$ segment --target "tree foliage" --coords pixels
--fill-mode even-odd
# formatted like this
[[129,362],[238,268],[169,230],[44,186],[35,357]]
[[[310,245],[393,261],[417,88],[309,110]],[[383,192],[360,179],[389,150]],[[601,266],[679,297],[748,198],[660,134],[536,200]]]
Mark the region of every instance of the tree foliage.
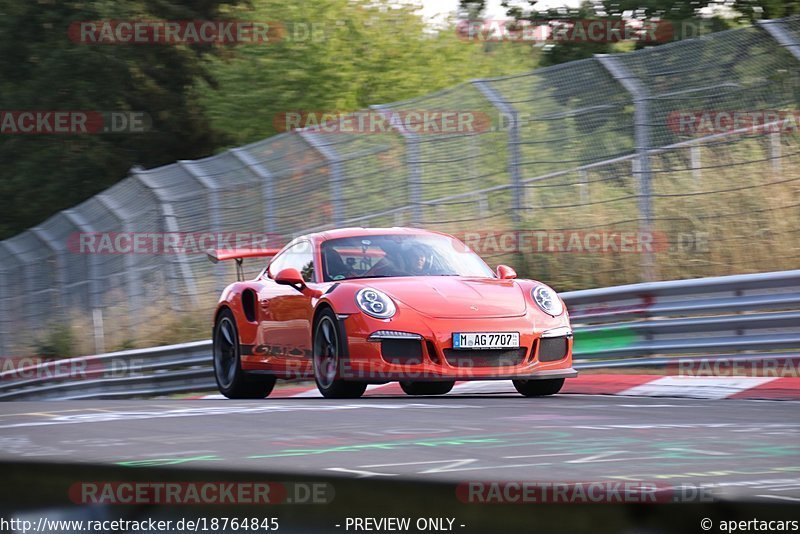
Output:
[[[153,119],[152,129],[145,133],[90,135],[3,135],[0,139],[0,160],[5,163],[0,184],[0,240],[37,224],[62,209],[69,208],[123,179],[134,164],[149,168],[180,160],[206,156],[229,146],[252,142],[275,133],[273,117],[288,110],[353,110],[373,104],[414,97],[476,77],[505,74],[533,69],[537,57],[519,46],[487,45],[460,40],[453,26],[430,26],[413,7],[402,7],[389,0],[321,0],[297,2],[278,0],[127,0],[62,0],[56,1],[0,0],[0,111],[38,110],[125,111],[145,112]],[[69,39],[70,24],[77,21],[126,20],[222,20],[277,22],[284,30],[283,38],[269,44],[219,45],[82,44]]]
[[281,0],[259,0],[249,9],[242,9],[235,17],[253,20],[280,20],[285,30],[284,38],[267,45],[240,46],[226,57],[209,59],[210,70],[218,81],[218,88],[205,87],[203,94],[214,127],[226,133],[238,144],[256,140],[276,133],[274,118],[287,111],[350,111],[418,96],[474,78],[515,73],[534,69],[537,57],[518,45],[494,45],[468,41],[458,36],[454,24],[431,28],[411,6],[396,4],[387,0],[326,0],[288,3]]
[[[586,0],[576,7],[567,7],[567,2],[558,7],[539,8],[540,0],[503,0],[502,4],[506,9],[506,14],[514,21],[541,24],[551,21],[570,21],[601,18],[615,20],[659,20],[671,28],[671,41],[698,36],[730,28],[742,22],[751,23],[760,19],[780,18],[800,13],[800,1],[796,0]],[[636,48],[665,44],[668,40],[656,42],[607,43],[603,42],[574,42],[566,41],[546,44],[539,63],[543,66],[552,65],[589,57],[595,54],[620,52]],[[460,0],[462,16],[473,19],[480,18],[486,8],[486,0]]]
[[70,40],[68,33],[72,22],[107,20],[212,20],[220,17],[222,8],[233,0],[176,1],[132,0],[117,2],[108,0],[41,2],[25,0],[3,0],[0,10],[0,111],[40,110],[121,111],[145,112],[153,119],[152,129],[145,133],[86,135],[3,135],[0,141],[0,159],[4,164],[0,193],[3,203],[0,213],[0,237],[7,237],[36,224],[60,209],[68,208],[124,178],[130,167],[136,164],[148,167],[207,154],[223,141],[211,129],[193,87],[198,78],[209,79],[202,57],[215,49],[183,46],[155,45],[86,44]]

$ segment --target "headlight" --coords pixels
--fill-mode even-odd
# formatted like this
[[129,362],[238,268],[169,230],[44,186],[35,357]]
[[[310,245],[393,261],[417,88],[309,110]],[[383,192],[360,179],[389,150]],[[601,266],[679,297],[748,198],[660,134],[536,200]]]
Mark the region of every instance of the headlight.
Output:
[[562,303],[554,290],[547,286],[543,285],[539,285],[532,290],[532,298],[540,308],[546,313],[555,317],[563,313],[564,308]]
[[360,309],[366,314],[376,318],[385,319],[391,318],[396,313],[396,308],[392,300],[384,293],[374,289],[368,288],[363,288],[356,295],[356,301]]

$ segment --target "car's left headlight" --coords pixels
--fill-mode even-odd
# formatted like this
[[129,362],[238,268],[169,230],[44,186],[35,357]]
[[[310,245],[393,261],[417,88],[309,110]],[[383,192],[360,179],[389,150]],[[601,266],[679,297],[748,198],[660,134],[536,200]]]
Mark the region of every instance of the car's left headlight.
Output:
[[381,319],[387,319],[392,317],[396,312],[396,307],[392,300],[383,292],[370,288],[362,288],[356,295],[356,302],[360,309],[365,313],[373,317]]
[[533,299],[543,312],[555,317],[562,314],[564,310],[564,307],[556,292],[551,288],[545,285],[538,285],[531,291]]

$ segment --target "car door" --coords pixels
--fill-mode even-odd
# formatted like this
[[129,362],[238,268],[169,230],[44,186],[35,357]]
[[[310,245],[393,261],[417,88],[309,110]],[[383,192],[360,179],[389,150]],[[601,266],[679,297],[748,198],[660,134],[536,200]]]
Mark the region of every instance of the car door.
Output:
[[274,258],[265,274],[264,287],[259,293],[260,341],[271,361],[282,360],[288,362],[303,360],[310,361],[311,349],[311,323],[313,311],[311,299],[290,286],[280,285],[274,282],[275,274],[286,268],[295,268],[302,274],[305,281],[312,286],[316,284],[316,269],[312,243],[304,240],[296,243]]

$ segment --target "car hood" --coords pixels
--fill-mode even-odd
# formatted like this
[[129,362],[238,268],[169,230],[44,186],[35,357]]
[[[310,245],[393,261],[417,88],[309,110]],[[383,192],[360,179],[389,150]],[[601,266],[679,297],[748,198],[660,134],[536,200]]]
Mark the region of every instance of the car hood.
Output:
[[364,285],[383,291],[397,301],[423,314],[439,318],[511,317],[524,315],[526,311],[526,300],[523,290],[512,280],[452,277],[448,276],[433,276],[429,277],[371,279],[363,281]]

